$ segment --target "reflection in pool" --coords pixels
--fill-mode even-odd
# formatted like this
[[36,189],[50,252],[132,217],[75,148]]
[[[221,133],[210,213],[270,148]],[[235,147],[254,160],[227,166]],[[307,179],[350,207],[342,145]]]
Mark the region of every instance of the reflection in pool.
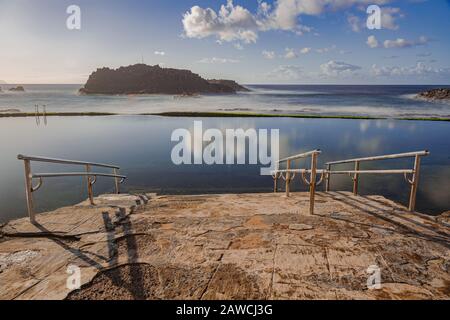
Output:
[[[36,126],[35,118],[0,118],[1,171],[0,176],[0,222],[26,215],[23,174],[23,163],[16,158],[18,153],[44,156],[120,164],[122,173],[129,177],[122,187],[123,191],[140,191],[172,193],[272,192],[272,177],[259,175],[259,165],[187,165],[177,166],[171,163],[171,149],[176,144],[170,141],[172,130],[179,128],[192,128],[194,120],[202,120],[204,129],[211,128],[225,129],[230,128],[280,129],[280,157],[318,148],[323,151],[319,158],[319,167],[323,167],[325,162],[340,159],[429,149],[432,155],[423,158],[416,209],[433,215],[450,209],[450,126],[447,122],[371,120],[263,118],[169,118],[149,116],[110,116],[106,117],[49,117],[47,126]],[[83,178],[45,179],[43,186],[34,196],[37,211],[44,211],[79,202],[87,197]],[[361,176],[360,181],[360,194],[380,194],[407,205],[409,193],[409,186],[401,175],[391,176]],[[363,164],[361,168],[411,168],[413,159],[405,159]],[[33,171],[47,172],[76,171],[80,168],[50,164],[33,164]],[[351,190],[352,182],[349,176],[337,176],[332,179],[331,190]],[[95,194],[114,191],[112,180],[99,178],[95,186]],[[292,190],[307,190],[297,179],[293,185]]]

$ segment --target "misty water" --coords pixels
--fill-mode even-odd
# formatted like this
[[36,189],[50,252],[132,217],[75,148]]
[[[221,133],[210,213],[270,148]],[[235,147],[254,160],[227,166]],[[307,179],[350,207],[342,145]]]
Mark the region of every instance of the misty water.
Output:
[[205,95],[189,98],[180,98],[167,95],[128,95],[124,96],[104,95],[85,96],[77,93],[83,85],[24,85],[26,92],[11,92],[7,90],[16,85],[2,85],[3,90],[0,94],[0,112],[10,109],[18,110],[22,112],[35,112],[35,105],[39,105],[42,112],[44,104],[47,112],[105,112],[125,114],[153,113],[177,111],[225,111],[285,114],[340,115],[382,117],[392,118],[397,117],[450,117],[450,102],[433,102],[416,99],[417,93],[434,88],[447,86],[404,86],[400,85],[392,86],[318,85],[254,85],[248,86],[252,91],[238,93],[234,95]]
[[[26,216],[23,162],[16,159],[18,154],[34,155],[117,164],[128,178],[122,186],[123,191],[140,192],[181,193],[272,192],[273,182],[270,176],[260,176],[260,165],[174,165],[171,160],[171,150],[176,143],[171,141],[172,130],[179,128],[192,128],[195,120],[202,120],[204,128],[231,129],[235,128],[280,129],[280,157],[318,148],[323,151],[319,158],[319,167],[323,167],[325,162],[347,158],[414,151],[429,149],[432,155],[423,158],[417,202],[417,210],[434,215],[450,209],[450,125],[446,122],[416,121],[270,118],[172,118],[153,116],[122,115],[100,117],[48,117],[46,125],[41,117],[39,124],[35,118],[0,118],[0,221]],[[43,187],[34,194],[36,209],[40,212],[80,202],[87,198],[86,183],[82,177],[44,179]],[[409,195],[409,186],[401,175],[365,176],[360,177],[360,191],[361,195],[380,194],[406,205]],[[361,169],[380,168],[412,168],[413,159],[363,163]],[[52,172],[79,171],[80,167],[32,163],[33,172]],[[350,176],[335,176],[330,186],[332,190],[351,190],[352,182]],[[99,177],[94,189],[96,194],[114,191],[114,184],[111,179]],[[292,190],[307,190],[297,177]],[[351,165],[344,165],[340,168],[351,168]]]

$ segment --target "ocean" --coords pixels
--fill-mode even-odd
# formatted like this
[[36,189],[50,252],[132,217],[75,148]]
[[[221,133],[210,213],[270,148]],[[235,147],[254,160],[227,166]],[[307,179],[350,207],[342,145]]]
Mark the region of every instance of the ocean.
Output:
[[300,85],[248,85],[252,92],[244,92],[233,95],[206,95],[198,97],[177,98],[169,95],[117,96],[85,96],[77,94],[82,85],[25,85],[26,93],[6,91],[13,85],[3,85],[3,91],[0,95],[0,111],[7,109],[16,109],[22,112],[34,112],[35,105],[46,106],[47,112],[110,112],[128,114],[153,113],[179,111],[230,111],[285,114],[334,115],[384,117],[390,118],[399,117],[450,117],[450,102],[432,102],[420,100],[414,98],[417,93],[434,88],[443,86],[372,86]]

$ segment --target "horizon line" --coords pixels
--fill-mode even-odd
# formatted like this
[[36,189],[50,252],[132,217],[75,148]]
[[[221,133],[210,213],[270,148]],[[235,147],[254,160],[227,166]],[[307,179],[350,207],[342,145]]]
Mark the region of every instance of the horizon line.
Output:
[[[450,83],[446,84],[440,83],[433,83],[429,84],[423,83],[407,84],[403,83],[377,84],[372,84],[368,83],[364,84],[356,84],[346,83],[342,84],[342,83],[338,84],[328,83],[315,83],[311,84],[301,83],[240,83],[241,85],[256,86],[268,85],[273,86],[450,86]],[[0,88],[1,86],[20,85],[77,85],[84,86],[86,83],[25,83],[21,82],[11,83],[0,83]]]

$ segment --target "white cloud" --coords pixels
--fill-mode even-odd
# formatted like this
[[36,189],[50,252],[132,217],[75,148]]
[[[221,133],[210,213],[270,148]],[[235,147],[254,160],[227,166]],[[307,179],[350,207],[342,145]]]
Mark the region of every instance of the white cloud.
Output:
[[[400,28],[395,21],[399,18],[403,18],[405,16],[401,13],[400,8],[388,7],[381,7],[381,25],[382,29],[396,30]],[[352,14],[347,17],[347,21],[351,28],[353,32],[359,32],[367,28],[365,19]]]
[[363,27],[363,23],[361,22],[360,18],[354,15],[349,15],[347,19],[348,22],[351,27],[352,31],[356,32],[360,32],[362,27]]
[[[297,51],[296,49],[292,48],[285,48],[285,52],[283,56],[286,59],[293,59],[298,58],[299,54],[307,54],[311,52],[313,48],[307,47],[303,47],[305,48],[302,48]],[[268,51],[264,50],[262,53],[265,59],[273,59],[276,57],[276,53],[273,51]]]
[[396,30],[400,27],[396,24],[396,19],[399,17],[403,17],[403,15],[400,10],[399,8],[389,7],[383,7],[381,11],[381,24],[382,28],[392,30]]
[[304,76],[302,68],[300,66],[290,65],[282,65],[271,71],[268,75],[269,78],[274,78],[280,80],[298,80],[302,78]]
[[419,57],[428,57],[432,55],[430,52],[426,52],[424,53],[420,53],[415,56]]
[[275,57],[275,52],[273,51],[268,51],[264,50],[262,53],[263,57],[267,59],[274,59]]
[[450,68],[434,68],[426,65],[422,62],[419,62],[415,65],[410,67],[390,66],[386,66],[382,67],[375,65],[377,64],[372,65],[371,73],[375,76],[383,77],[402,76],[420,76],[424,77],[431,76],[450,76]]
[[383,59],[396,59],[400,57],[397,55],[392,55],[390,56],[384,56]]
[[309,47],[304,47],[306,48],[302,48],[300,51],[301,54],[309,54],[307,53],[311,52],[311,48]]
[[320,48],[315,50],[316,52],[320,54],[327,53],[331,51],[336,49],[336,45],[332,45],[331,47]]
[[[398,38],[394,40],[385,40],[383,43],[384,48],[390,49],[391,48],[407,48],[417,46],[426,45],[429,41],[429,39],[424,36],[421,36],[418,40],[414,41],[407,40],[402,38]],[[375,48],[379,47],[379,43],[375,36],[371,35],[372,36],[369,36],[366,43],[371,48]]]
[[361,67],[343,62],[341,62],[332,60],[322,65],[321,64],[320,68],[323,75],[330,76],[334,76],[350,74],[356,71],[361,69]]
[[302,15],[311,15],[316,16],[321,14],[326,11],[335,11],[349,8],[354,5],[377,4],[382,5],[390,2],[390,0],[315,0],[317,1],[309,0],[278,0],[273,11],[267,14],[269,21],[274,29],[293,30],[298,27],[298,17]]
[[237,50],[242,50],[245,48],[241,45],[243,44],[237,43],[235,43],[234,46]]
[[366,42],[369,47],[372,48],[377,48],[379,45],[378,41],[375,36],[372,35],[368,37],[367,42]]
[[287,59],[293,59],[298,57],[298,56],[294,49],[288,48],[286,48],[285,51],[285,56],[283,56]]
[[210,58],[204,58],[197,62],[199,62],[200,63],[213,64],[217,64],[234,63],[239,63],[240,61],[235,59],[223,58],[214,57]]
[[385,40],[384,43],[384,47],[387,48],[401,48],[410,47],[414,44],[410,41],[406,40],[402,38],[398,38],[395,40]]
[[399,38],[395,40],[385,40],[384,43],[384,47],[387,48],[406,48],[423,45],[426,45],[429,41],[426,37],[422,36],[416,41],[412,41],[401,38]]
[[307,32],[311,32],[312,28],[301,24],[300,21],[302,15],[319,15],[324,12],[342,10],[356,5],[377,4],[382,5],[390,2],[392,0],[319,0],[315,1],[309,0],[278,0],[272,6],[266,2],[259,2],[258,8],[256,13],[251,12],[242,6],[238,5],[234,5],[232,0],[228,0],[226,4],[222,5],[217,13],[214,9],[194,6],[184,14],[182,20],[185,36],[192,38],[203,38],[211,36],[215,36],[222,41],[241,41],[245,43],[253,43],[257,41],[259,32],[271,30],[281,30],[290,31],[300,34]]
[[236,7],[231,0],[226,5],[222,5],[218,14],[211,8],[204,9],[198,6],[194,6],[187,12],[183,16],[182,22],[184,27],[185,35],[190,38],[203,38],[214,35],[218,37],[220,41],[227,41],[240,40],[246,43],[256,42],[258,26],[256,19],[248,10],[241,6],[236,5]]
[[165,56],[165,52],[163,51],[154,51],[154,54],[157,55],[161,56]]

